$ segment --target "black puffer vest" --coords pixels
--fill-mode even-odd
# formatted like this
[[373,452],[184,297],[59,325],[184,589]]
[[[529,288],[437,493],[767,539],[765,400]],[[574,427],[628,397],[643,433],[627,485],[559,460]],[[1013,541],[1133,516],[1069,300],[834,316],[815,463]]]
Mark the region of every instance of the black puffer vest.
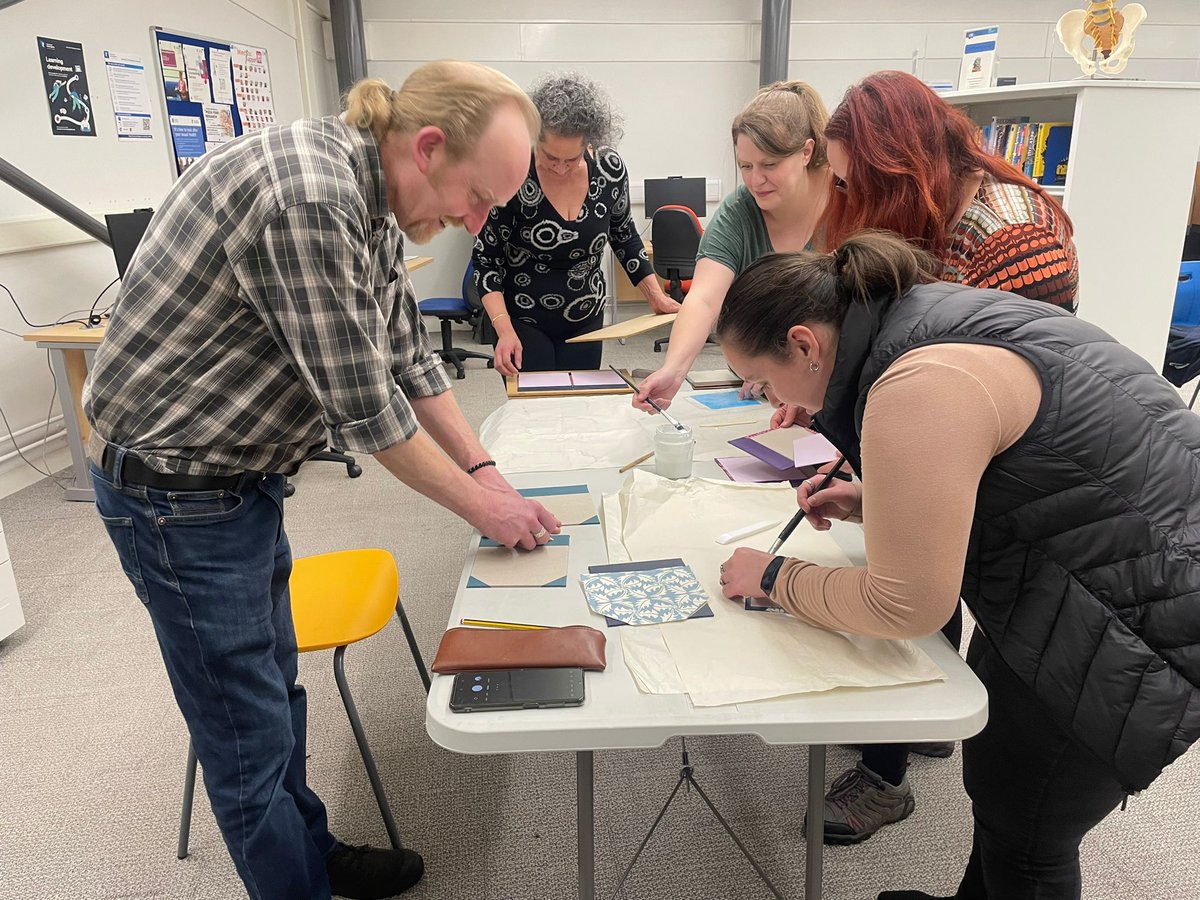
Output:
[[[861,471],[860,436],[868,389],[900,355],[919,346],[942,342],[998,344],[1021,354],[1039,371],[1043,385],[1043,402],[1031,427],[1013,447],[993,459],[980,482],[961,595],[1000,656],[1083,746],[1108,765],[1127,791],[1143,790],[1200,735],[1200,418],[1184,406],[1177,392],[1142,359],[1101,330],[1054,307],[999,292],[941,283],[914,287],[901,298],[853,305],[842,328],[832,379],[817,424],[866,479],[888,475]],[[937,459],[912,461],[937,478]],[[928,421],[928,428],[949,433],[955,422]]]

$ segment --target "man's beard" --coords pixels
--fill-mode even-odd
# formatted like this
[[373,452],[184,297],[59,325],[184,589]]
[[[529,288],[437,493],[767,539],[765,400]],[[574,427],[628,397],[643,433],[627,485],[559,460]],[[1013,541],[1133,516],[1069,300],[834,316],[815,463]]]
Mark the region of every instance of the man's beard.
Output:
[[413,243],[420,245],[426,244],[439,234],[446,227],[462,227],[463,223],[462,218],[445,216],[440,219],[423,219],[410,225],[403,229],[408,239]]

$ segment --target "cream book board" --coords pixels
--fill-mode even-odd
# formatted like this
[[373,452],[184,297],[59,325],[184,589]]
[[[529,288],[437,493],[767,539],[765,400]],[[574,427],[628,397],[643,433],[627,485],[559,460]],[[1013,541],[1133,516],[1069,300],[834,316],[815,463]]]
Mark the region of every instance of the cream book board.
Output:
[[577,343],[606,340],[622,339],[634,336],[669,325],[674,322],[678,313],[662,314],[647,314],[567,339],[566,343]]
[[1073,125],[1066,183],[1061,200],[1074,225],[1080,272],[1078,316],[1101,327],[1159,369],[1163,364],[1200,146],[1200,83],[1078,79],[1073,81],[943,93],[945,101],[964,108],[977,124],[986,124],[994,116],[1028,116],[1030,121],[1070,121]]
[[25,623],[16,584],[3,531],[3,523],[0,521],[0,641],[9,636]]

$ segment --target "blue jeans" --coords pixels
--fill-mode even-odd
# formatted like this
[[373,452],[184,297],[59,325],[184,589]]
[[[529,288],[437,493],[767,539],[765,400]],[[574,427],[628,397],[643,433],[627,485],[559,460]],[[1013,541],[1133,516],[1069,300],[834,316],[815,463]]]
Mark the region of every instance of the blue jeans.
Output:
[[[328,828],[324,804],[306,784],[306,694],[297,679],[297,650],[288,586],[292,557],[283,525],[283,476],[247,473],[232,489],[221,491],[168,491],[110,479],[92,465],[96,505],[126,573],[150,615],[174,694],[188,726],[217,823],[250,897],[259,900],[327,900],[330,890],[324,862],[337,845]],[[117,449],[117,473],[125,451]]]

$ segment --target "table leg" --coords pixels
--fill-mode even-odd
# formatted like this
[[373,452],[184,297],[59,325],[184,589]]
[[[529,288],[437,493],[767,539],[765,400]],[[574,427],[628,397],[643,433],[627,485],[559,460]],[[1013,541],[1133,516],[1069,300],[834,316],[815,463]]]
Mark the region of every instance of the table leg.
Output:
[[87,369],[86,351],[78,349],[66,349],[55,347],[49,349],[51,364],[57,387],[64,425],[72,458],[74,481],[65,491],[65,499],[90,502],[94,500],[85,448],[85,442],[91,431],[82,412],[81,395]]
[[593,781],[593,751],[576,751],[577,800],[578,876],[578,900],[594,900],[595,894],[594,804]]
[[808,786],[805,889],[804,900],[821,900],[822,895],[824,802],[825,786],[826,750],[825,745],[809,745]]

